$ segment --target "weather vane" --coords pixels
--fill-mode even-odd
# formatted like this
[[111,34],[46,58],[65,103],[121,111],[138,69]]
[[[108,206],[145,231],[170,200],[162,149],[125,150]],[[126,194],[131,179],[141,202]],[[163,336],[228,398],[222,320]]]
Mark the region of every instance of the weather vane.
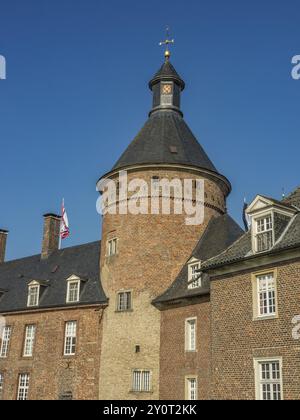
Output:
[[159,43],[160,47],[161,46],[165,45],[166,46],[165,55],[165,59],[168,60],[169,60],[171,54],[168,47],[170,44],[174,44],[175,40],[174,39],[170,39],[170,35],[169,33],[170,31],[168,26],[166,29],[166,40]]

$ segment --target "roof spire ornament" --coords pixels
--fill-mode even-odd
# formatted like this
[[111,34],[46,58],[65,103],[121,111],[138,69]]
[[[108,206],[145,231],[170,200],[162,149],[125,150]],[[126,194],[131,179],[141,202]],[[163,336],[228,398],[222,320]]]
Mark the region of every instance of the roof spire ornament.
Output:
[[165,55],[165,59],[167,62],[170,58],[171,54],[168,46],[175,43],[175,41],[174,39],[170,39],[170,30],[168,26],[166,29],[166,40],[159,43],[160,47],[161,46],[165,45],[166,46]]

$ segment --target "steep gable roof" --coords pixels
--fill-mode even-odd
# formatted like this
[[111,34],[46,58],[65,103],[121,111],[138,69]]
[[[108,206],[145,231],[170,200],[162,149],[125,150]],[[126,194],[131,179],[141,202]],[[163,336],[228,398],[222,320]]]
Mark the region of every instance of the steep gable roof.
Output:
[[245,232],[240,227],[229,215],[226,214],[221,216],[211,219],[204,233],[192,253],[188,261],[184,266],[172,285],[160,296],[153,301],[153,304],[161,304],[179,299],[207,294],[210,290],[209,279],[207,275],[202,278],[202,285],[200,288],[188,289],[188,263],[192,257],[198,260],[203,261],[219,253],[225,249]]
[[0,313],[23,310],[27,310],[27,303],[28,285],[31,281],[36,280],[46,286],[41,298],[40,303],[38,308],[46,308],[70,306],[66,304],[67,278],[74,274],[87,279],[82,286],[80,299],[80,303],[75,305],[106,303],[107,299],[100,283],[99,268],[100,242],[95,242],[60,250],[53,253],[49,258],[42,260],[39,255],[29,257],[0,264],[0,288],[6,290],[0,301]]

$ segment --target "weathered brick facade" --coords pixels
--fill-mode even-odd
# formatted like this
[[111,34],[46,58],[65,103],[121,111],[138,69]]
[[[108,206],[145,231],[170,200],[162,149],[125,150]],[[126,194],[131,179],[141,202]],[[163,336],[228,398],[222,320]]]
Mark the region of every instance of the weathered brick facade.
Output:
[[300,399],[300,342],[292,338],[293,318],[300,314],[300,260],[288,263],[270,265],[265,269],[270,272],[277,269],[277,284],[278,318],[262,320],[253,319],[253,275],[262,271],[260,266],[247,271],[243,271],[214,279],[211,284],[212,378],[212,398],[217,399],[255,399],[255,381],[254,358],[275,357],[282,357],[283,377],[283,391],[284,399]]
[[[186,397],[186,388],[185,379],[188,375],[197,377],[198,387],[198,399],[202,400],[206,400],[210,398],[210,353],[211,349],[210,344],[211,331],[210,326],[210,307],[209,296],[199,299],[197,303],[186,306],[164,310],[161,314],[161,343],[160,374],[160,399],[167,400],[184,400]],[[196,318],[196,336],[197,338],[196,351],[186,351],[185,346],[185,323],[188,318]]]
[[[34,400],[55,400],[70,397],[74,399],[98,399],[99,368],[102,336],[101,321],[104,309],[100,307],[84,307],[79,309],[52,310],[41,312],[17,314],[5,316],[6,325],[13,327],[9,348],[8,356],[0,359],[0,371],[4,376],[3,399],[12,400],[17,399],[18,380],[19,374],[26,373],[30,374],[29,393],[28,398]],[[75,356],[64,356],[64,341],[65,325],[66,321],[77,321],[78,330]],[[25,327],[32,324],[36,325],[36,334],[33,357],[23,357]]]

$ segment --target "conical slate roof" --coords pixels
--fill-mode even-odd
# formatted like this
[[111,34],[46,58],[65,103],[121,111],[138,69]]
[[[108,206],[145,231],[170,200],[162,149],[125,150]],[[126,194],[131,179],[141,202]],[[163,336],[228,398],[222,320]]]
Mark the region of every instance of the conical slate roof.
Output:
[[185,122],[182,116],[176,112],[159,111],[152,114],[144,126],[112,169],[114,170],[129,166],[129,165],[144,164],[181,164],[194,166],[212,171],[217,172],[215,167]]
[[184,82],[177,72],[174,67],[169,60],[168,60],[164,62],[164,63],[158,71],[154,76],[152,80],[149,83],[150,88],[157,82],[163,80],[173,80],[178,82],[182,89],[183,90],[185,86]]

